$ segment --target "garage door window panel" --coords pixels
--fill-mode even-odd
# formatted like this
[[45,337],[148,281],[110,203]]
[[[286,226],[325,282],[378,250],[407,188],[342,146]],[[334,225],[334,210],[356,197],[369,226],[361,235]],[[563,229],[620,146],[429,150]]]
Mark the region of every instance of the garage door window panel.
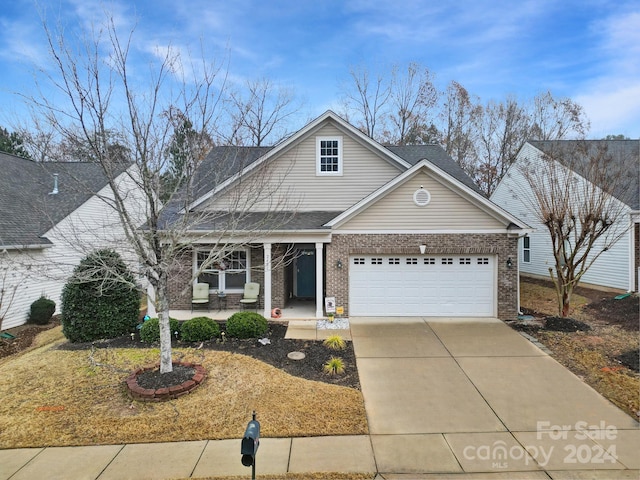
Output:
[[495,286],[494,263],[489,257],[455,255],[420,257],[419,256],[361,256],[366,260],[361,264],[352,263],[354,267],[350,273],[350,315],[397,316],[491,316],[495,314]]

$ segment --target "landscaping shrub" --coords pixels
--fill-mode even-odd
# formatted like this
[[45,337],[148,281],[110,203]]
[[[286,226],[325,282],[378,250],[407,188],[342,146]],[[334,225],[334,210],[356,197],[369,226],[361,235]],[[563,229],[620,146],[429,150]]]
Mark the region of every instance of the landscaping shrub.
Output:
[[112,250],[104,249],[91,253],[81,261],[64,287],[61,299],[61,315],[64,335],[72,342],[83,342],[118,337],[133,331],[138,321],[140,302],[140,297],[134,277],[122,260],[119,254]]
[[234,314],[227,320],[226,327],[227,334],[232,337],[241,338],[257,338],[265,334],[268,329],[268,321],[261,315],[254,312],[238,312]]
[[[140,330],[140,337],[143,342],[148,343],[160,342],[160,335],[159,318],[152,318],[144,322]],[[179,320],[172,318],[169,319],[171,333],[171,337],[175,339],[175,331],[180,335],[181,329],[181,325]]]
[[344,339],[339,334],[335,334],[326,338],[322,343],[328,348],[334,350],[342,350],[346,348],[346,343]]
[[43,295],[31,304],[30,309],[29,322],[40,325],[44,325],[48,323],[55,311],[56,305],[54,301],[47,298]]
[[183,341],[188,342],[206,341],[216,337],[220,336],[220,329],[217,323],[213,320],[207,317],[197,317],[186,321],[182,324],[181,331],[181,337]]
[[339,357],[331,357],[328,361],[324,363],[323,368],[324,372],[330,375],[340,375],[344,373],[345,369],[345,365],[343,360]]

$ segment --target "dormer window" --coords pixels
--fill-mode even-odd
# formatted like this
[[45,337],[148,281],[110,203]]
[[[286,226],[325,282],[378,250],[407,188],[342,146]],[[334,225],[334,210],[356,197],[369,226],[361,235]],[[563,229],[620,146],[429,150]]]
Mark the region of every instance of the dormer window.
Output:
[[342,175],[342,144],[343,142],[342,137],[317,137],[316,142],[317,175]]

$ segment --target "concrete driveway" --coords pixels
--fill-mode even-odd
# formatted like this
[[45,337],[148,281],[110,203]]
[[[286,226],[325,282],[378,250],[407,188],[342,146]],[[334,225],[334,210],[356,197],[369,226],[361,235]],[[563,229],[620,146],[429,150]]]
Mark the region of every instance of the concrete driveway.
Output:
[[576,478],[577,471],[591,478],[636,478],[640,467],[640,435],[639,424],[518,333],[497,319],[373,318],[351,318],[351,331],[369,423],[373,450],[378,470],[386,478],[419,478],[415,474],[458,474],[464,472],[495,472],[496,478],[513,478],[513,472],[519,472],[516,478]]

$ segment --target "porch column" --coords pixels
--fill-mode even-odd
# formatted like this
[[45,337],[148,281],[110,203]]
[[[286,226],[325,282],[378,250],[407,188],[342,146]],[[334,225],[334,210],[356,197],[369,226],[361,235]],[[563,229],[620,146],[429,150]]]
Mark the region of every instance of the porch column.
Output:
[[324,264],[323,259],[323,243],[318,241],[315,245],[316,250],[315,254],[316,260],[316,318],[323,318],[324,301],[323,294],[323,268]]
[[272,297],[272,245],[268,243],[263,244],[264,254],[264,298],[263,302],[264,308],[264,316],[270,319],[272,307],[271,308]]

